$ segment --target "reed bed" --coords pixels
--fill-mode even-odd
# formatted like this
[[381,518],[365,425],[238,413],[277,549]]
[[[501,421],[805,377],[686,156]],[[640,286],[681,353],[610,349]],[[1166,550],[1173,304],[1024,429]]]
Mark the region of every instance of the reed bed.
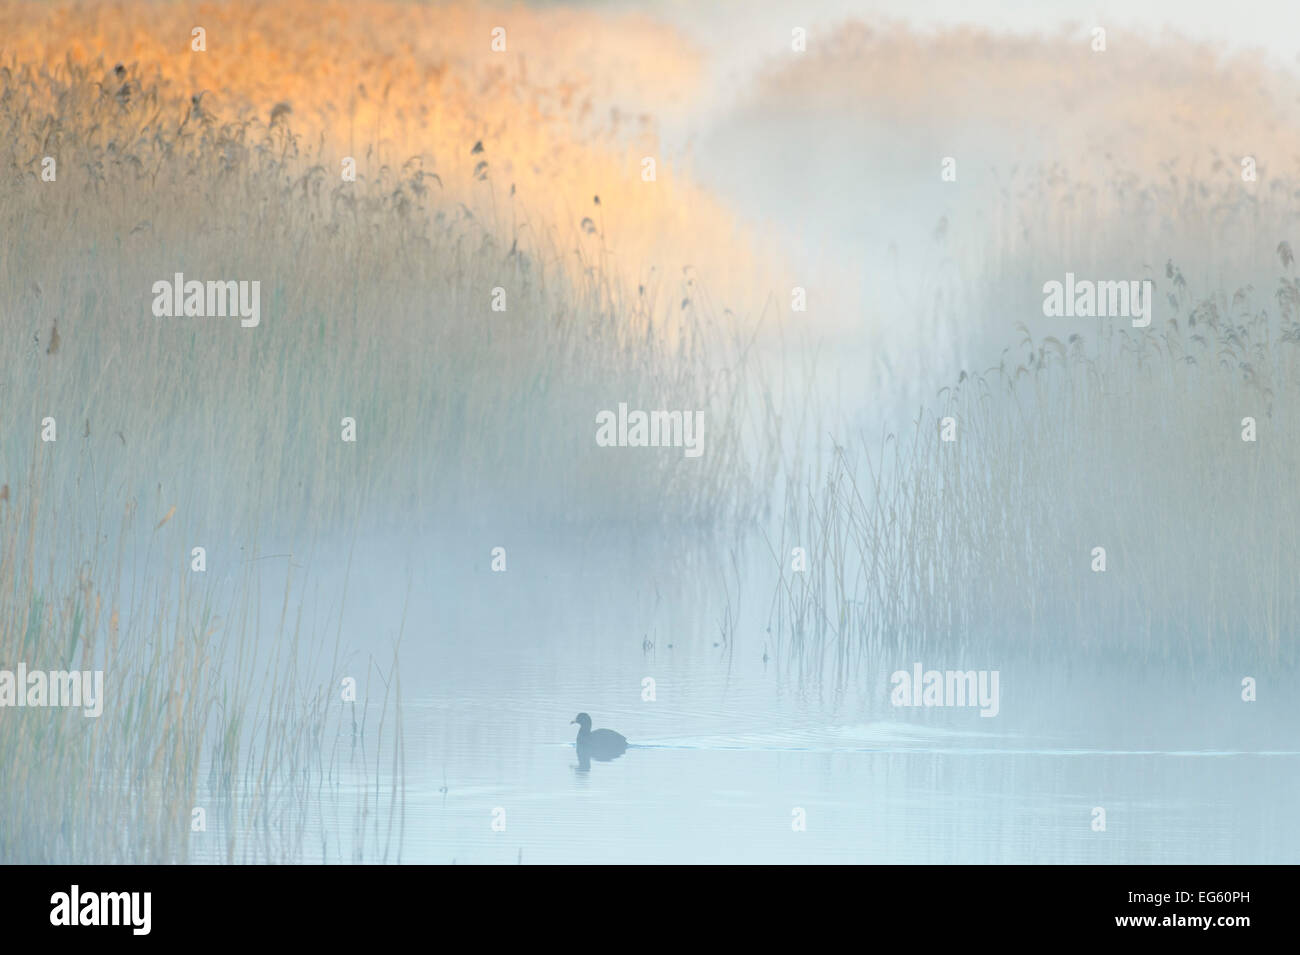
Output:
[[[906,431],[838,446],[822,474],[790,482],[782,526],[769,543],[782,568],[773,613],[787,648],[807,665],[847,675],[865,658],[880,650],[922,653],[1010,652],[1062,662],[1082,656],[1133,661],[1295,663],[1300,605],[1292,581],[1300,558],[1292,544],[1300,527],[1300,508],[1288,488],[1300,462],[1300,351],[1300,295],[1288,245],[1279,246],[1282,274],[1271,291],[1243,287],[1230,294],[1196,289],[1173,261],[1165,268],[1166,319],[1143,330],[1096,318],[1094,335],[1034,336],[1026,325],[998,364],[945,387]],[[791,573],[790,549],[807,548],[808,572]],[[945,418],[955,426],[955,441],[943,440]],[[1105,549],[1105,571],[1095,564],[1097,546]],[[1248,419],[1253,419],[1257,440],[1247,442]]]
[[[1295,662],[1294,536],[1298,517],[1288,477],[1297,463],[1294,240],[1300,221],[1300,142],[1294,77],[1256,58],[1178,39],[1108,30],[1106,52],[1094,52],[1086,27],[1035,37],[996,36],[973,28],[920,33],[899,25],[848,23],[818,36],[806,55],[774,60],[746,107],[755,118],[822,116],[848,137],[861,130],[863,172],[914,200],[911,218],[870,234],[891,252],[864,261],[867,293],[835,341],[872,343],[865,369],[882,401],[824,424],[836,447],[790,458],[768,547],[778,572],[771,626],[802,671],[847,680],[865,658],[904,651],[961,659],[967,652],[1024,654],[1063,664],[1078,656],[1111,661]],[[1153,323],[1141,330],[1124,318],[1068,320],[1043,316],[1043,282],[1080,277],[1150,281],[1156,290]],[[791,571],[794,547],[807,549],[808,571]],[[1092,572],[1092,548],[1106,548],[1106,572]],[[1246,417],[1257,421],[1258,441],[1241,440]],[[955,420],[956,441],[940,439],[944,418]],[[955,161],[955,179],[940,179],[942,158]]]
[[[342,627],[342,603],[315,604],[313,567],[357,542],[424,536],[450,526],[687,528],[692,534],[748,520],[761,510],[772,471],[750,349],[762,306],[745,304],[761,264],[724,213],[661,157],[647,110],[673,107],[694,83],[695,55],[676,35],[640,19],[565,12],[508,14],[510,56],[491,55],[489,14],[466,7],[425,8],[399,3],[237,3],[195,12],[180,4],[0,4],[0,231],[21,239],[0,245],[0,328],[11,347],[0,373],[6,427],[0,433],[0,667],[103,669],[106,701],[99,719],[53,708],[0,711],[0,862],[400,861],[404,763],[398,657],[374,659]],[[706,412],[705,455],[687,459],[679,449],[612,453],[595,445],[596,415],[625,401],[632,408]],[[245,329],[236,317],[155,318],[153,284],[180,272],[188,279],[260,281],[261,325]],[[487,544],[446,558],[463,567],[483,560]],[[341,677],[358,679],[358,703],[340,700]],[[621,45],[617,67],[587,28]],[[208,51],[187,49],[193,26],[207,29]],[[660,158],[654,182],[640,178],[644,155]],[[193,547],[206,548],[208,571],[192,572]],[[190,829],[195,806],[207,810],[207,831]],[[354,419],[356,442],[343,441],[343,418]],[[344,158],[356,160],[355,182],[341,175]],[[55,180],[42,179],[47,156],[57,161]],[[551,60],[555,36],[574,47]],[[283,593],[267,589],[281,568]]]
[[[302,598],[286,577],[279,631],[270,640],[261,621],[261,582],[249,561],[235,589],[202,585],[200,576],[163,567],[130,549],[133,525],[145,520],[159,547],[176,546],[177,526],[156,527],[129,503],[115,528],[62,522],[55,501],[40,498],[21,510],[0,501],[0,667],[104,674],[98,715],[87,716],[83,707],[6,707],[0,714],[0,757],[6,770],[0,788],[0,859],[7,863],[73,863],[294,862],[322,855],[328,862],[372,846],[369,862],[396,856],[400,842],[400,768],[390,764],[401,752],[400,689],[366,686],[368,673],[379,665],[343,659],[321,636],[302,632]],[[342,704],[337,690],[340,674],[353,670],[361,677],[360,704]],[[350,832],[325,828],[322,813],[339,805],[350,817]],[[374,779],[374,787],[340,798],[356,778]],[[387,732],[365,722],[387,718]]]
[[[7,232],[26,236],[0,259],[6,333],[28,345],[7,365],[3,392],[17,422],[55,417],[83,451],[96,455],[99,486],[162,489],[205,525],[253,527],[273,516],[279,531],[349,524],[361,512],[373,526],[500,507],[561,522],[637,519],[696,522],[727,517],[728,504],[754,508],[741,429],[725,426],[746,399],[746,329],[717,321],[717,307],[689,269],[627,286],[594,253],[575,273],[556,244],[493,231],[464,201],[448,202],[417,159],[360,183],[331,183],[329,173],[303,159],[285,120],[221,122],[201,105],[167,95],[160,79],[131,79],[133,109],[127,113],[89,69],[70,65],[11,74],[1,115],[13,188],[0,210]],[[642,408],[703,409],[712,418],[705,457],[609,455],[595,446],[595,414],[622,401]],[[257,329],[240,329],[237,319],[155,319],[149,312],[153,283],[180,271],[191,277],[261,277],[263,320]],[[37,180],[38,159],[56,141],[65,179],[50,190]],[[5,459],[22,467],[31,449],[23,428],[5,432]],[[358,423],[355,448],[340,441],[345,416]],[[140,459],[155,462],[149,479],[136,480]],[[62,106],[45,116],[34,105],[45,98]],[[491,309],[500,288],[506,310]]]

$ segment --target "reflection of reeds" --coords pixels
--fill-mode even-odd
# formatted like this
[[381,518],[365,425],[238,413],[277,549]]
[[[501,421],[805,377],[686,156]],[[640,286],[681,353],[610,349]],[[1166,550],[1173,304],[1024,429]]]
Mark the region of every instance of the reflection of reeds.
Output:
[[[911,652],[991,645],[1059,657],[1108,651],[1132,658],[1294,660],[1300,596],[1291,583],[1300,572],[1300,505],[1289,489],[1300,468],[1300,427],[1288,410],[1300,402],[1300,287],[1291,276],[1278,280],[1275,313],[1252,289],[1192,296],[1172,263],[1171,316],[1143,331],[1103,321],[1091,348],[1081,335],[1035,339],[1023,325],[1018,355],[940,391],[938,406],[918,416],[913,430],[853,454],[840,448],[824,481],[792,485],[776,558],[796,544],[808,548],[808,574],[793,574],[783,565],[777,600],[778,627],[797,657],[848,665],[872,649],[906,647]],[[941,441],[939,422],[950,415],[958,424],[957,441]],[[1091,549],[1099,545],[1108,551],[1105,573],[1091,571]],[[1242,441],[1242,418],[1258,422],[1258,442]]]

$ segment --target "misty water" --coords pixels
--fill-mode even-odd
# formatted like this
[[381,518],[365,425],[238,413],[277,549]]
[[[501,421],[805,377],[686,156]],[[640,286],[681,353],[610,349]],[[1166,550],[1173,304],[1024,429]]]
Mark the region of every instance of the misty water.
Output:
[[[344,568],[316,565],[322,595],[307,602],[331,611],[342,602],[344,631],[359,636],[377,661],[387,662],[400,630],[403,780],[373,750],[348,761],[311,804],[304,861],[380,857],[380,839],[357,847],[356,821],[365,798],[385,816],[378,829],[395,835],[387,860],[430,863],[678,863],[685,862],[1086,863],[1287,862],[1300,842],[1291,796],[1300,780],[1296,711],[1281,673],[1259,674],[1259,702],[1242,706],[1238,673],[1157,663],[1034,661],[1022,653],[902,648],[873,655],[798,654],[766,632],[770,594],[735,579],[766,580],[771,570],[753,553],[732,563],[731,551],[643,540],[566,541],[563,534],[515,537],[505,572],[492,572],[487,552],[473,569],[459,558],[466,539],[449,537],[437,547],[356,547],[344,594]],[[982,718],[979,707],[894,706],[890,675],[920,663],[927,669],[997,670],[997,718]],[[630,749],[615,761],[580,763],[570,722],[580,710],[629,738]],[[392,783],[404,784],[400,808],[389,814]],[[335,746],[356,747],[344,720]],[[267,570],[266,588],[282,585],[283,570]],[[342,669],[360,673],[366,662],[358,653]],[[1097,807],[1105,810],[1105,831],[1094,830]]]
[[[1300,842],[1292,795],[1300,783],[1300,718],[1289,672],[1172,663],[1144,656],[1083,659],[1059,644],[1028,654],[1011,633],[1005,651],[968,648],[964,634],[952,633],[948,646],[862,650],[848,644],[801,652],[772,629],[774,562],[762,526],[722,544],[708,531],[653,532],[607,527],[585,536],[531,531],[504,523],[490,531],[449,534],[445,539],[366,541],[353,551],[342,629],[384,661],[400,631],[404,756],[401,861],[440,863],[870,862],[875,863],[1273,863],[1294,861]],[[933,187],[934,140],[914,130],[864,129],[838,123],[834,114],[754,115],[711,101],[666,131],[699,180],[727,199],[750,227],[777,235],[783,253],[825,297],[798,352],[784,351],[789,367],[814,369],[788,389],[817,388],[827,414],[869,434],[906,429],[917,405],[971,361],[993,359],[1009,339],[979,340],[982,326],[1011,327],[1003,288],[968,289],[956,273],[941,229],[987,211],[987,194],[955,187],[940,199]],[[977,706],[894,706],[891,675],[919,664],[926,670],[997,671],[997,718],[983,718]],[[322,859],[349,859],[348,827],[363,792],[374,796],[396,779],[374,759],[331,791]],[[580,764],[571,721],[580,710],[630,739],[630,749],[615,761]],[[1002,168],[1032,158],[976,131],[963,154],[968,168]],[[342,594],[344,568],[317,560],[311,566],[319,593]],[[725,43],[712,52],[741,90],[761,64],[728,61]],[[505,545],[509,569],[493,573],[489,549]],[[1258,701],[1242,705],[1242,678],[1258,681]],[[935,294],[963,324],[942,325]],[[694,15],[678,17],[707,42],[707,30]]]
[[[349,315],[345,300],[306,294],[335,276],[308,276],[292,322],[266,320],[231,379],[231,422],[186,407],[185,388],[148,403],[115,437],[118,423],[100,392],[66,420],[64,497],[38,561],[128,580],[102,625],[136,635],[143,648],[199,643],[184,612],[218,617],[204,636],[231,641],[220,664],[234,685],[251,673],[238,832],[230,833],[212,750],[221,748],[226,697],[203,712],[207,831],[185,831],[190,858],[374,863],[1292,863],[1300,855],[1300,711],[1286,602],[1293,583],[1270,539],[1259,546],[1252,607],[1275,608],[1269,629],[1222,636],[1223,617],[1237,608],[1236,577],[1206,632],[1150,638],[1199,578],[1186,554],[1241,542],[1212,536],[1201,512],[1230,511],[1222,499],[1136,530],[1155,539],[1161,566],[1117,567],[1109,579],[1142,581],[1145,604],[1123,603],[1136,590],[1117,586],[1104,610],[1132,615],[1135,641],[1106,633],[1105,648],[1077,646],[1041,618],[1032,634],[956,630],[925,641],[828,624],[823,639],[781,617],[793,546],[812,545],[782,509],[816,495],[833,449],[878,448],[882,436],[919,433],[918,411],[969,369],[1031,367],[1038,341],[1079,331],[1091,346],[1102,323],[1047,322],[1039,290],[1045,277],[1162,275],[1161,266],[1220,226],[1153,199],[1130,221],[1121,202],[1089,216],[1087,195],[1024,171],[1058,158],[996,111],[953,121],[961,106],[934,102],[904,123],[873,112],[928,73],[919,60],[897,90],[841,88],[842,73],[814,82],[804,100],[785,97],[790,23],[803,23],[818,42],[847,15],[870,20],[879,7],[921,31],[974,9],[969,21],[1005,36],[1059,29],[1058,4],[667,4],[655,11],[702,51],[704,78],[690,100],[654,116],[665,168],[735,217],[737,248],[751,238],[789,271],[746,290],[772,306],[741,317],[724,307],[745,252],[691,265],[691,294],[714,329],[738,330],[750,362],[736,403],[707,408],[706,455],[732,437],[720,472],[656,469],[650,459],[678,448],[600,448],[592,440],[591,393],[567,380],[582,363],[610,363],[604,405],[689,396],[676,379],[618,377],[622,354],[568,351],[553,369],[503,348],[501,363],[466,361],[465,381],[412,377],[386,365],[341,397],[330,390],[348,362],[311,364],[313,357],[373,357],[325,319],[392,336],[385,363],[456,322],[504,341],[544,315],[460,312],[422,287],[392,289],[393,302],[418,299],[427,313]],[[148,377],[59,312],[67,344],[33,338],[30,362],[90,356],[64,374],[114,384]],[[1218,268],[1208,292],[1277,284],[1276,235],[1263,227],[1227,261],[1187,260],[1188,276]],[[1140,484],[1128,447],[1090,462],[1081,482],[1105,502]],[[530,158],[482,134],[493,175],[472,180],[503,209]],[[606,189],[557,233],[626,266],[582,213],[628,217]],[[970,674],[987,699],[930,701],[895,674]],[[582,760],[574,715],[584,712],[631,744],[611,762]],[[1200,473],[1241,476],[1220,443],[1167,479],[1197,488]],[[836,547],[872,519],[872,505],[840,511],[825,533]],[[1160,5],[1203,40],[1218,24],[1198,3]],[[1241,23],[1230,42],[1266,44],[1276,59],[1289,32]],[[971,563],[1028,548],[997,536],[996,514]],[[1041,386],[1038,406],[997,406],[1040,423],[1066,390]],[[1037,486],[1039,510],[1070,522],[1078,502]],[[1026,92],[1025,113],[1056,129],[1058,102]],[[496,245],[468,232],[489,263],[484,289],[494,289],[506,233]],[[259,759],[287,752],[285,778],[257,779]],[[889,570],[920,577],[952,568],[924,557]],[[838,568],[855,598],[869,588],[851,558]],[[359,443],[336,440],[341,415],[359,417]],[[701,228],[685,217],[645,218],[646,228]],[[210,562],[199,585],[188,562],[196,541]],[[164,435],[167,454],[148,460],[142,433]],[[939,180],[939,158],[960,154],[960,177]],[[996,580],[1000,598],[1035,585],[1020,578]],[[788,282],[808,291],[808,310],[792,310]],[[693,493],[718,512],[693,526]],[[363,287],[364,256],[337,272]],[[690,314],[670,279],[670,320]],[[555,322],[597,320],[561,303]],[[1093,94],[1082,80],[1062,94],[1072,105]],[[110,541],[124,507],[141,518]],[[531,502],[560,487],[554,514]],[[973,42],[972,69],[989,65],[987,49]],[[110,704],[118,715],[135,703],[129,688]],[[978,617],[954,590],[952,614]]]

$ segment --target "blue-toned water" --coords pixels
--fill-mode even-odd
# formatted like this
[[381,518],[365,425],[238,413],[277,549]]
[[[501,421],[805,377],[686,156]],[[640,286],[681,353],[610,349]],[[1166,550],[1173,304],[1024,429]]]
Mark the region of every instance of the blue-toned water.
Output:
[[[421,585],[407,602],[402,556],[354,561],[344,630],[369,627],[380,659],[405,612],[401,675],[405,794],[395,818],[403,862],[478,863],[887,862],[892,863],[1188,863],[1295,862],[1300,856],[1300,826],[1291,808],[1300,776],[1300,715],[1285,672],[1242,673],[1129,661],[1036,663],[1009,649],[954,648],[940,656],[892,650],[845,673],[791,653],[764,630],[758,589],[732,590],[731,629],[724,600],[708,597],[709,562],[699,558],[676,571],[655,546],[602,551],[538,539],[517,548],[506,573],[455,565],[456,546],[440,547],[415,574]],[[371,826],[388,831],[390,762],[372,752],[349,764],[312,805],[303,858],[345,861],[351,849],[361,793],[370,800]],[[981,717],[978,707],[902,707],[891,704],[891,675],[918,662],[937,669],[997,670],[997,716]],[[580,765],[570,722],[578,711],[627,736],[632,746],[617,760]],[[1241,677],[1256,678],[1258,702],[1241,700]],[[362,854],[380,852],[372,832]]]

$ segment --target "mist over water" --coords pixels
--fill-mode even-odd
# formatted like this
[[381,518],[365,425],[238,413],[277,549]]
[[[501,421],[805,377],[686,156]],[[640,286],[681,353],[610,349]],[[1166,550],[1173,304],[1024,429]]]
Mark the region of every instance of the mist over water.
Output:
[[[1287,861],[1297,833],[1284,793],[1296,781],[1295,708],[1278,697],[1248,709],[1221,693],[1222,673],[1124,662],[1059,666],[994,654],[977,657],[1001,671],[999,717],[983,720],[975,709],[898,709],[890,705],[890,674],[920,661],[940,669],[971,666],[972,654],[934,648],[871,653],[846,673],[835,659],[791,661],[764,627],[764,593],[732,593],[727,607],[705,558],[699,564],[628,541],[567,547],[553,536],[514,548],[509,574],[451,574],[436,560],[417,573],[401,649],[408,772],[405,858],[412,861],[507,863],[729,861],[983,862],[1170,862]],[[375,555],[354,578],[345,628],[381,637],[406,584],[394,578],[405,564]],[[561,731],[578,705],[628,736],[633,746],[622,758],[584,770]],[[1124,819],[1099,840],[1072,820],[1102,804]],[[797,836],[789,830],[791,807],[804,807],[818,823]],[[484,806],[508,812],[505,834],[484,825]],[[655,680],[657,700],[645,703],[638,690],[647,676]],[[758,562],[742,575],[759,579],[764,568]],[[723,633],[729,613],[736,630]]]
[[[1180,4],[1078,18],[1065,4],[730,4],[535,4],[507,21],[514,53],[503,62],[478,47],[497,11],[376,2],[351,58],[295,4],[271,4],[264,33],[298,45],[292,68],[243,75],[212,54],[192,78],[160,54],[158,86],[132,61],[133,98],[203,126],[173,145],[192,167],[123,183],[121,205],[78,233],[72,206],[15,192],[4,221],[36,230],[0,273],[14,337],[35,347],[6,361],[5,394],[20,397],[24,427],[3,436],[14,502],[3,505],[6,650],[58,647],[97,608],[84,653],[127,685],[189,646],[194,667],[141,695],[205,701],[168,805],[182,829],[194,804],[211,807],[209,830],[138,853],[171,861],[1101,863],[1294,862],[1300,839],[1289,796],[1300,779],[1300,709],[1295,703],[1294,508],[1278,481],[1294,464],[1293,270],[1279,250],[1296,226],[1295,80],[1279,33],[1243,16],[1225,38],[1207,7]],[[257,330],[143,317],[152,280],[179,272],[261,278],[266,297]],[[1125,318],[1048,319],[1042,286],[1067,275],[1156,282],[1159,311],[1147,336]],[[617,407],[703,413],[705,450],[597,445],[597,414]],[[86,99],[82,149],[100,156],[90,89],[128,38],[154,34],[125,20],[79,42],[106,62],[67,82]],[[934,671],[995,680],[995,700],[933,699],[897,678]],[[629,740],[617,760],[587,760],[571,722],[579,712]],[[54,235],[76,246],[86,276],[33,250]],[[52,450],[25,429],[54,408],[62,430]],[[51,854],[36,844],[0,843],[0,861]],[[58,52],[59,33],[19,49],[35,62]],[[1243,417],[1257,419],[1264,440],[1242,455]],[[363,168],[358,184],[334,181],[344,155]],[[241,801],[285,807],[285,818],[241,813]],[[1264,174],[1243,184],[1237,163],[1249,150]],[[363,30],[344,3],[321,22]],[[1109,28],[1107,52],[1088,49],[1094,19]],[[211,118],[190,95],[194,82],[212,90]],[[284,769],[269,792],[257,788],[266,762]],[[105,861],[133,858],[131,845],[101,847]],[[807,28],[807,51],[791,51],[791,27]],[[657,157],[660,179],[642,180],[642,157]],[[1270,59],[1233,58],[1262,44]]]

